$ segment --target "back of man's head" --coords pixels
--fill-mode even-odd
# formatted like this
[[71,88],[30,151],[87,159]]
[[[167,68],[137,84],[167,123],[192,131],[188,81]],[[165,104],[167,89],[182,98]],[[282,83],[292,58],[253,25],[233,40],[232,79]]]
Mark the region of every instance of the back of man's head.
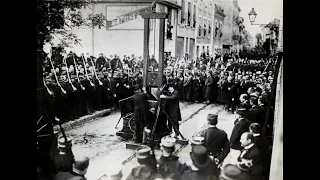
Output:
[[257,107],[258,103],[258,99],[255,97],[250,97],[250,104],[252,105],[256,105]]

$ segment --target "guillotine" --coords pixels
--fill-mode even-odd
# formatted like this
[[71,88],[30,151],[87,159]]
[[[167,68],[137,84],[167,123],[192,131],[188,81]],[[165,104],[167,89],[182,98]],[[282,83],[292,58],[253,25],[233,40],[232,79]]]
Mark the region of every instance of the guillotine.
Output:
[[[154,106],[157,111],[155,116],[155,120],[153,129],[151,130],[151,134],[157,138],[153,141],[160,141],[162,137],[170,134],[171,130],[169,131],[165,128],[167,119],[166,113],[162,112],[160,95],[163,88],[164,83],[163,79],[164,61],[164,46],[165,20],[168,16],[168,13],[164,12],[144,12],[140,14],[144,21],[144,42],[143,47],[144,45],[143,54],[143,87],[147,89],[150,92],[152,88],[157,89],[157,93],[155,95],[157,100],[156,104],[153,100],[153,103],[149,101],[149,108]],[[150,19],[159,19],[160,22],[159,27],[159,46],[158,67],[158,71],[149,70],[149,53],[150,23]],[[126,146],[127,149],[135,149],[141,146],[140,144],[127,143]],[[185,145],[189,142],[183,137],[181,133],[182,140],[177,139],[177,143]]]

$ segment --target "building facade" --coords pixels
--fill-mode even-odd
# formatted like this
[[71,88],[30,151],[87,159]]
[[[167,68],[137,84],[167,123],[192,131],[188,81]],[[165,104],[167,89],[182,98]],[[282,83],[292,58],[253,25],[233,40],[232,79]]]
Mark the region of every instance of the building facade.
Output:
[[[89,7],[79,10],[85,18],[90,14],[103,14],[106,18],[103,28],[73,28],[68,31],[76,34],[79,39],[81,39],[81,45],[75,46],[70,49],[77,54],[84,53],[89,53],[89,54],[97,57],[99,53],[103,53],[107,56],[116,54],[121,56],[134,54],[136,56],[143,56],[143,47],[144,37],[143,33],[144,25],[144,21],[139,12],[151,12],[151,7],[154,0],[128,0],[124,1],[110,0],[97,0],[90,3]],[[165,12],[169,13],[168,18],[165,24],[165,52],[170,52],[174,57],[176,52],[176,46],[177,18],[180,7],[176,4],[169,1],[160,1],[156,3],[156,12]],[[159,28],[160,20],[151,20],[150,24],[149,51],[150,56],[154,54],[157,60],[158,54]],[[53,43],[58,44],[60,39],[55,39]],[[172,37],[167,37],[169,30]]]
[[224,51],[227,52],[234,51],[238,51],[239,49],[238,43],[239,41],[239,14],[241,10],[238,4],[238,0],[215,0],[215,3],[223,8],[225,14],[223,32],[222,30],[223,36],[223,43]]
[[178,12],[177,31],[176,53],[176,57],[180,58],[181,60],[187,53],[190,60],[194,60],[193,59],[195,55],[195,45],[196,41],[195,37],[196,29],[197,24],[198,24],[196,16],[197,12],[197,5],[198,1],[194,0],[178,0],[177,3],[181,7],[181,11]]
[[212,54],[214,54],[222,52],[223,48],[223,34],[224,20],[225,16],[223,8],[216,4],[214,4],[214,8],[213,13],[214,11],[213,31],[211,39],[213,40],[211,48],[212,50]]

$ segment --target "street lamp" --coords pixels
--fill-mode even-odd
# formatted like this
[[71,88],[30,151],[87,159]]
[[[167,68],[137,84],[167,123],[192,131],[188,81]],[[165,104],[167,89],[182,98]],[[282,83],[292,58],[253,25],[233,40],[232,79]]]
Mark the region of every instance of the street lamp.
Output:
[[253,24],[255,21],[257,14],[254,9],[253,7],[252,9],[249,13],[248,16],[249,14],[249,20],[252,26],[253,25],[268,25],[266,24]]

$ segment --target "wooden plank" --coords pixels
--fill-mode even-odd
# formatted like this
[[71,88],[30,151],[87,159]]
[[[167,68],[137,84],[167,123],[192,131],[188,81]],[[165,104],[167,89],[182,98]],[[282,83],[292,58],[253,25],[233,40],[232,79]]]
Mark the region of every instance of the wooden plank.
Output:
[[147,77],[149,62],[149,24],[150,26],[149,21],[151,20],[147,19],[144,19],[144,48],[143,52],[144,50],[143,61],[143,87],[147,87]]
[[168,15],[168,13],[155,13],[145,12],[141,12],[140,15],[141,15],[143,19],[166,19]]
[[142,144],[132,143],[127,143],[126,145],[126,149],[136,150],[137,148],[144,147],[149,147],[147,146]]
[[[162,83],[163,75],[163,69],[164,53],[164,40],[165,24],[165,19],[160,19],[159,34],[159,62],[158,60],[159,64],[159,67],[158,72],[159,72],[158,76],[158,80],[159,88],[163,86],[163,81]],[[158,99],[160,99],[160,95],[159,93]]]

